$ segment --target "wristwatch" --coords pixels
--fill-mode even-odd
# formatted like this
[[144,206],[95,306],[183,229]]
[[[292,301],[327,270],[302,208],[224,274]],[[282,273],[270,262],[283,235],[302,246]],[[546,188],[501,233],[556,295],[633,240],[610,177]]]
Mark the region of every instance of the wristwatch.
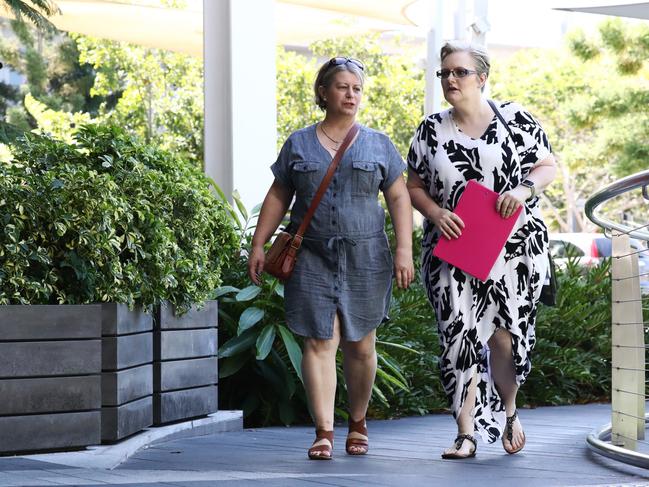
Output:
[[530,197],[526,200],[530,200],[534,198],[536,194],[536,191],[534,182],[529,179],[526,179],[521,182],[521,185],[529,189],[530,189],[531,193]]

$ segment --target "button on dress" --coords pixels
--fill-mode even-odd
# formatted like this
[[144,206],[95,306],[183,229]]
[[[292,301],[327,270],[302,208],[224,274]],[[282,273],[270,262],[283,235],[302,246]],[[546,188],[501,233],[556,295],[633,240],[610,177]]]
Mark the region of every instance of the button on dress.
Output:
[[[348,341],[359,341],[387,318],[392,288],[392,258],[385,229],[385,212],[378,200],[378,192],[387,190],[402,174],[406,167],[399,153],[386,135],[361,125],[358,136],[345,153],[306,231],[292,276],[285,284],[284,296],[287,326],[301,336],[322,339],[332,339],[335,313],[339,313],[341,320],[341,336]],[[275,179],[296,195],[291,211],[290,228],[294,232],[301,222],[332,160],[331,156],[318,140],[315,124],[292,133],[283,146],[276,161],[271,167]]]

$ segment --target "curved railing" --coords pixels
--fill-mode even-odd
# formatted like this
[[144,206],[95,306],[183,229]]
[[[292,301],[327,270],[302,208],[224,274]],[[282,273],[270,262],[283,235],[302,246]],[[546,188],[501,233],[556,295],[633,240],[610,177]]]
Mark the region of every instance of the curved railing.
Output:
[[649,238],[649,220],[638,226],[614,222],[597,214],[597,210],[601,205],[618,196],[641,188],[643,198],[649,201],[649,169],[623,178],[599,190],[587,200],[585,207],[587,217],[603,229],[613,240],[613,249],[611,267],[612,295],[612,352],[611,371],[612,375],[611,390],[612,422],[592,432],[587,438],[587,444],[593,451],[621,462],[649,469],[649,444],[645,440],[645,425],[649,418],[645,413],[647,348],[645,344],[645,334],[649,328],[644,320],[640,279],[649,274],[648,269],[639,272],[638,255],[647,252],[647,248],[631,248],[630,237],[647,242]]
[[602,188],[595,193],[586,201],[585,208],[585,212],[588,218],[606,231],[617,231],[642,240],[649,241],[649,232],[639,230],[646,227],[646,225],[636,228],[632,228],[627,225],[613,222],[596,214],[597,208],[605,202],[624,193],[640,188],[645,199],[649,200],[649,169],[623,178]]

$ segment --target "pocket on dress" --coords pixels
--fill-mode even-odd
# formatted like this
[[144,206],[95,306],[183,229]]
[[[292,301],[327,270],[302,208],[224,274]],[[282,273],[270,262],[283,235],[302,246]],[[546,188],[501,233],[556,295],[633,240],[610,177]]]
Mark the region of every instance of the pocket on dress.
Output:
[[360,161],[352,161],[352,194],[357,195],[374,195],[378,194],[380,178],[379,166],[377,162],[369,161]]
[[321,177],[319,177],[320,170],[318,170],[320,165],[318,162],[306,161],[300,161],[293,164],[292,168],[294,183],[294,185],[298,194],[307,195],[311,195],[315,193],[321,181]]

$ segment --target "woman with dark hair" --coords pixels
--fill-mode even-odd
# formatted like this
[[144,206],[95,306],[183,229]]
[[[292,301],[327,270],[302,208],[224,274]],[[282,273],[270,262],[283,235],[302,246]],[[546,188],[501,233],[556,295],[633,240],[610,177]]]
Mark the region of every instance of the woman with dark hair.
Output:
[[[516,394],[531,369],[530,353],[535,343],[535,322],[539,298],[548,270],[548,232],[541,217],[538,194],[555,178],[556,165],[548,140],[538,121],[517,103],[492,104],[482,95],[490,69],[489,57],[483,48],[474,45],[448,43],[441,48],[441,68],[438,72],[444,95],[451,108],[427,117],[417,128],[408,156],[408,187],[413,204],[425,218],[422,248],[422,277],[437,318],[441,348],[440,366],[442,381],[459,429],[454,444],[443,453],[442,458],[467,458],[475,455],[477,444],[474,436],[476,432],[488,443],[501,437],[504,450],[510,454],[520,451],[525,443],[525,435],[516,408]],[[453,211],[469,180],[474,180],[498,193],[496,209],[503,218],[511,217],[519,207],[523,206],[510,237],[485,282],[471,276],[434,256],[432,251],[440,238],[454,239],[461,235],[465,222]]]
[[[286,281],[284,294],[287,325],[296,333],[304,337],[302,369],[304,383],[316,428],[316,438],[308,453],[310,459],[328,460],[332,458],[336,372],[336,353],[339,345],[343,352],[346,387],[349,400],[349,428],[345,451],[351,455],[364,455],[369,449],[365,418],[376,372],[375,329],[387,317],[390,301],[393,272],[398,286],[406,288],[414,276],[411,245],[412,217],[409,195],[402,174],[406,166],[389,138],[380,132],[361,126],[342,158],[305,234],[293,275]],[[272,237],[295,196],[291,214],[291,229],[299,226],[331,162],[350,129],[354,126],[363,92],[364,66],[359,60],[335,56],[321,66],[314,87],[316,103],[326,113],[322,121],[294,132],[285,142],[272,169],[275,179],[264,200],[253,239],[248,266],[251,280],[258,284],[264,265],[264,244]],[[396,234],[396,252],[393,260],[384,228],[385,213],[378,200],[379,191],[383,192]]]

